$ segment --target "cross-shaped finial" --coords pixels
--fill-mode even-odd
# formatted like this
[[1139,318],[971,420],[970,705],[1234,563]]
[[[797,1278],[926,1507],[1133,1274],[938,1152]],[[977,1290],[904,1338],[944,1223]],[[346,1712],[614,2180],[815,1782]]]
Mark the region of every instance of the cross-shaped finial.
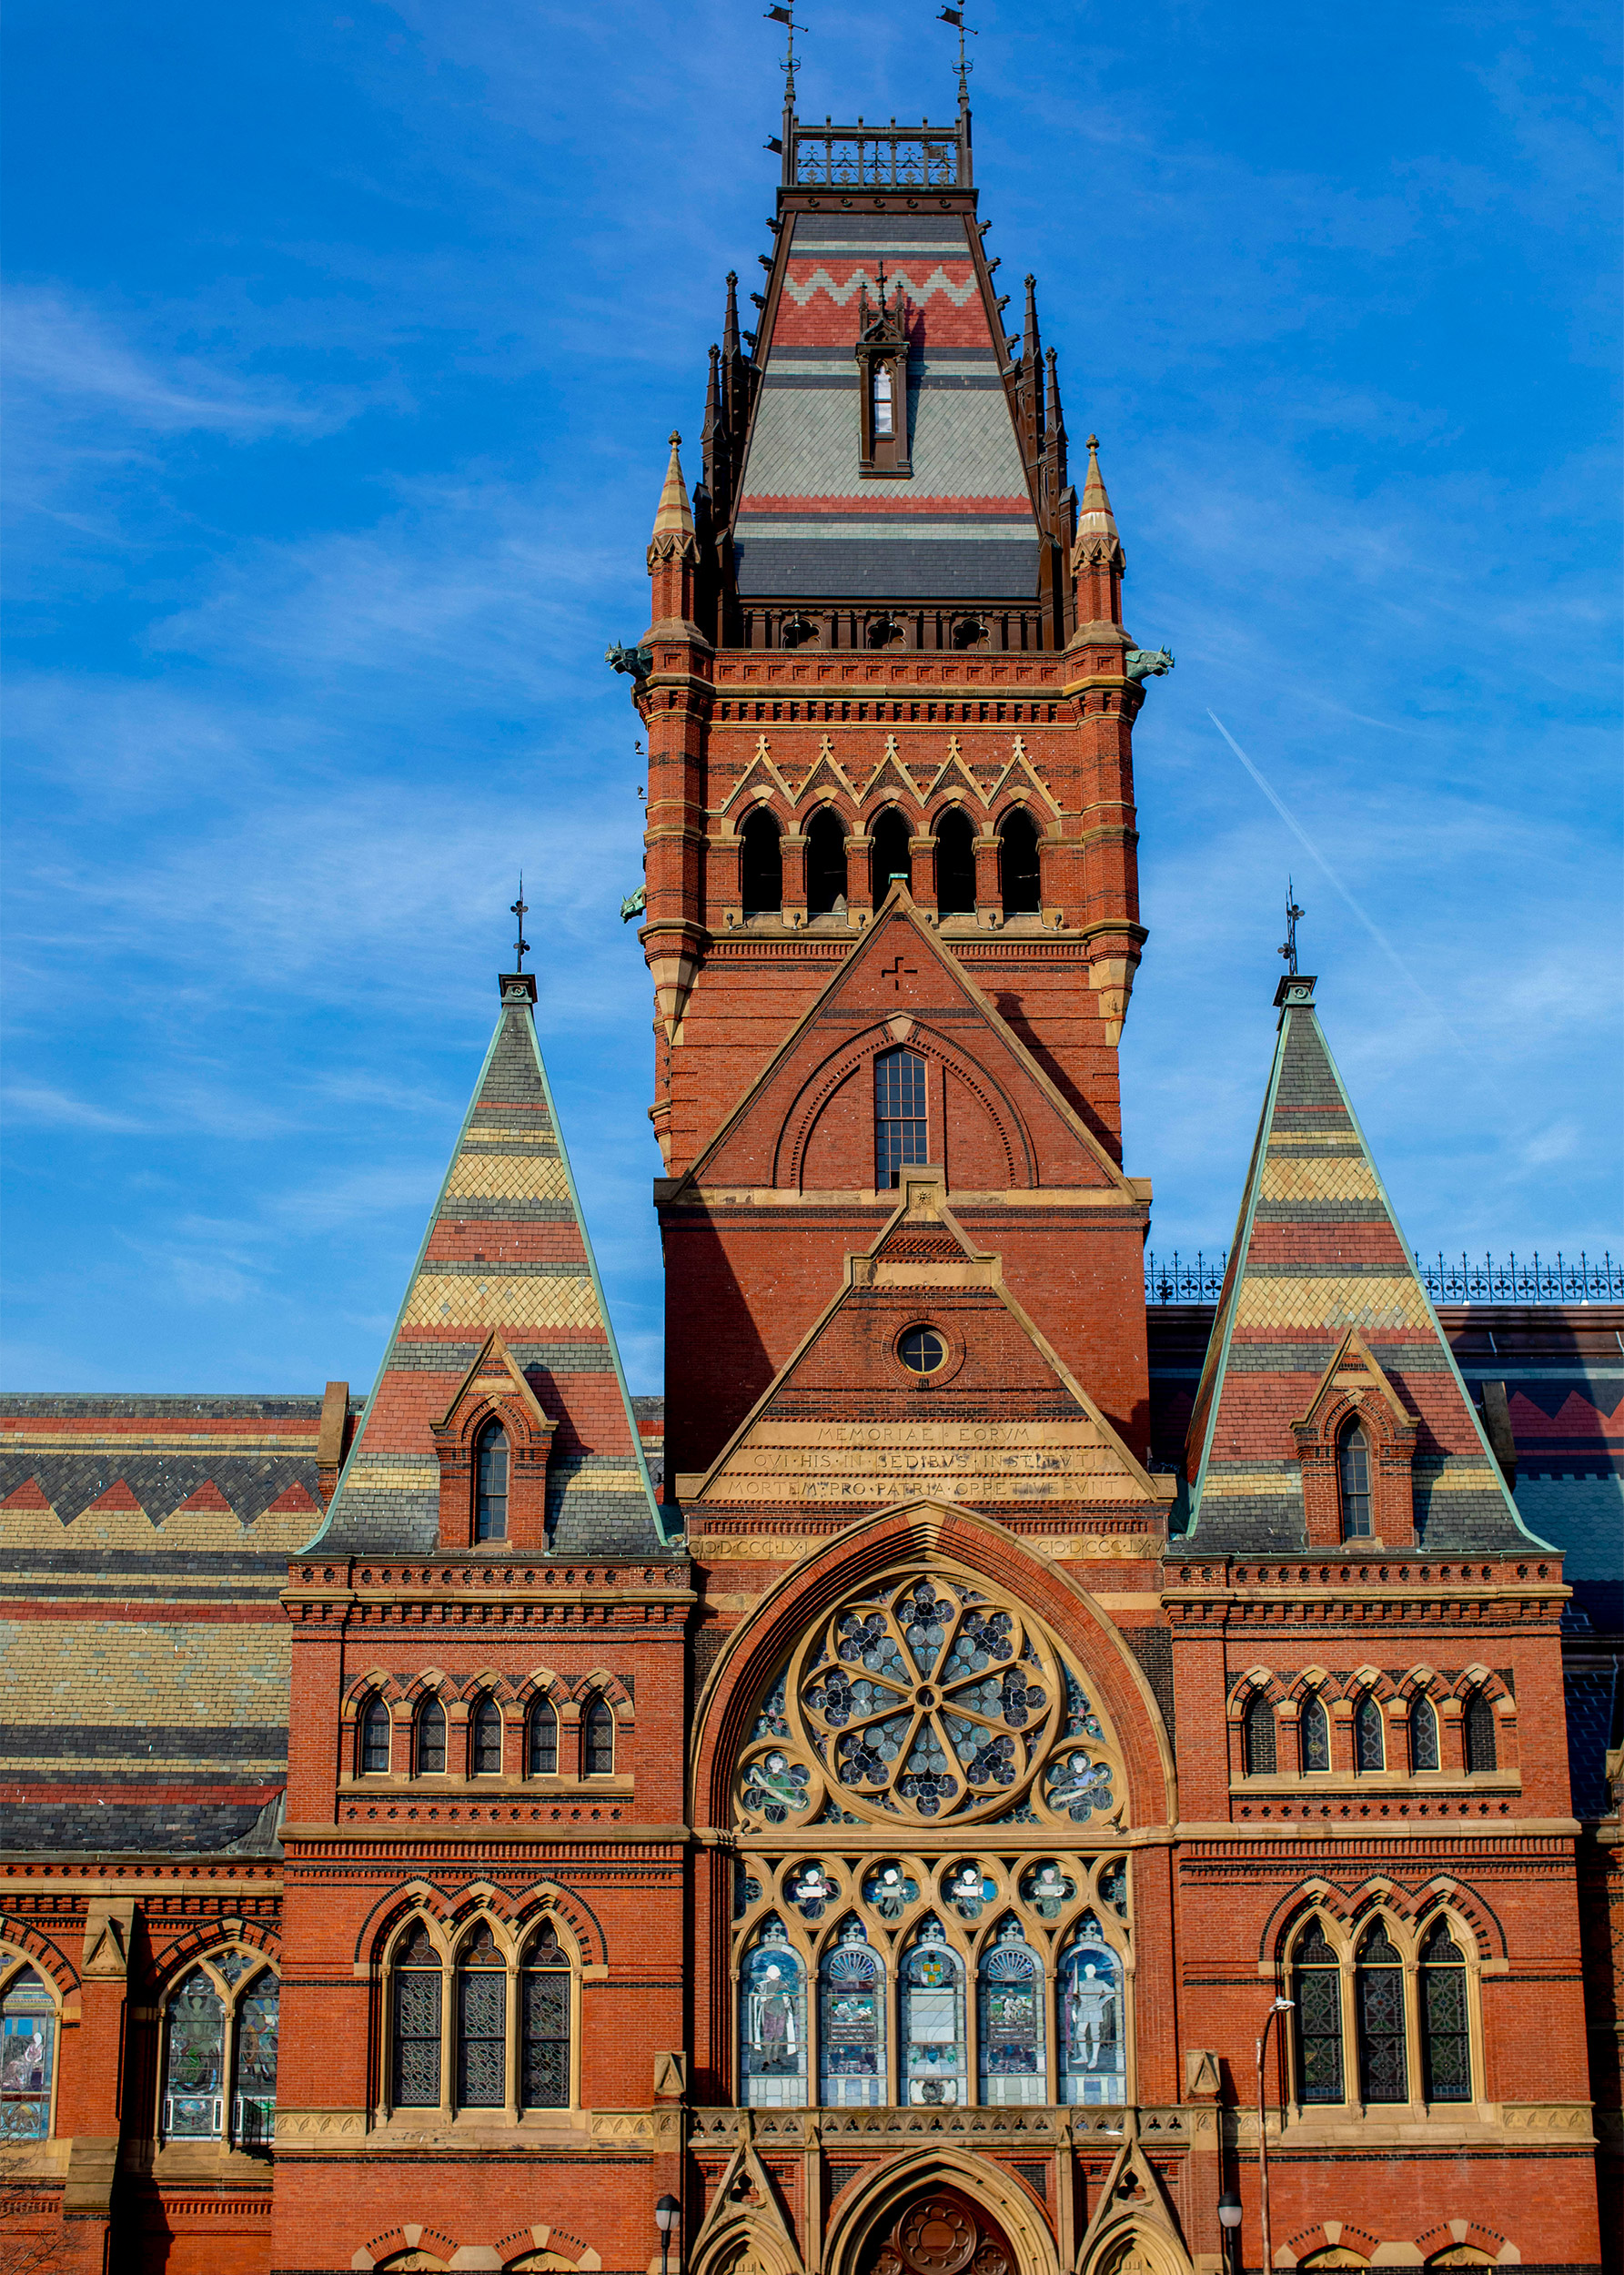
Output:
[[524,917],[529,908],[523,898],[522,875],[520,872],[518,899],[509,907],[517,917],[516,969],[522,973],[524,955],[530,950],[530,945],[524,935]]
[[876,278],[879,292],[879,302],[882,314],[886,312],[885,290],[887,280],[883,258],[877,265]]

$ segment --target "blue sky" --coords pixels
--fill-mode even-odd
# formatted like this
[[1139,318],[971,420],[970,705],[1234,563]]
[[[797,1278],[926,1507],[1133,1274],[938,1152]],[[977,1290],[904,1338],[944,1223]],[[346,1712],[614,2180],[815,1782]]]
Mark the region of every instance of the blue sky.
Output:
[[[672,423],[696,438],[726,268],[752,276],[772,207],[779,84],[760,0],[578,7],[492,0],[254,9],[12,0],[10,46],[5,1378],[14,1389],[298,1390],[370,1380],[489,1032],[521,859],[540,972],[540,1031],[635,1389],[660,1387],[660,1258],[650,1207],[651,991],[619,901],[641,873],[635,714],[600,654],[648,621],[643,552]],[[1324,1021],[1412,1239],[1424,1249],[1620,1249],[1617,10],[1599,5],[1077,7],[989,0],[973,46],[976,172],[1004,279],[1034,268],[1074,438],[1095,428],[1128,558],[1127,622],[1178,662],[1150,691],[1136,744],[1147,951],[1124,1043],[1128,1169],[1155,1178],[1157,1250],[1226,1241],[1271,1048],[1285,877],[1295,875]],[[949,37],[927,0],[805,0],[804,114],[949,115]],[[1316,865],[1208,715],[1215,714],[1336,875]]]

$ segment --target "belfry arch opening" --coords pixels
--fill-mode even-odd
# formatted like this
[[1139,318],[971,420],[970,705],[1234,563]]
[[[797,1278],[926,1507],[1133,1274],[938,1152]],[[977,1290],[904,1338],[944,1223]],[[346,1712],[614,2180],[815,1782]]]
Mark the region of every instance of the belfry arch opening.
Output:
[[1018,810],[1008,816],[1000,832],[999,868],[1004,915],[1007,918],[1039,913],[1041,902],[1040,870],[1037,829],[1027,813]]
[[888,808],[876,818],[872,828],[872,893],[873,905],[877,909],[895,879],[912,886],[912,863],[909,826],[905,817],[893,808]]
[[807,830],[806,862],[807,901],[809,919],[843,912],[847,895],[846,827],[841,816],[825,807],[812,816]]
[[950,809],[942,818],[936,832],[936,893],[938,912],[942,915],[973,914],[976,904],[976,884],[973,827],[968,817],[957,807]]
[[741,880],[743,915],[747,917],[780,914],[782,901],[782,854],[778,825],[772,814],[760,807],[748,817],[741,831]]

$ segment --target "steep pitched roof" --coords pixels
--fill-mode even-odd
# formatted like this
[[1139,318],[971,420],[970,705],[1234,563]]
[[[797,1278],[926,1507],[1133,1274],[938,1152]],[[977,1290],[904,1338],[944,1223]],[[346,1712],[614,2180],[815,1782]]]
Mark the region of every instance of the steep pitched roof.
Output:
[[[937,1170],[904,1170],[898,1206],[865,1255],[848,1257],[846,1279],[689,1498],[690,1512],[773,1506],[864,1516],[889,1503],[932,1493],[1007,1519],[1024,1507],[1051,1517],[1069,1504],[1081,1514],[1135,1510],[1159,1526],[1174,1481],[1152,1479],[1004,1285],[998,1256],[974,1249],[949,1211]],[[946,1356],[928,1388],[928,1403],[895,1354],[899,1336],[923,1320],[940,1335]]]
[[505,983],[501,1011],[384,1359],[319,1541],[338,1552],[431,1553],[439,1541],[439,1467],[430,1424],[446,1412],[494,1330],[557,1428],[548,1469],[548,1532],[551,1552],[573,1556],[643,1556],[661,1546],[661,1529],[625,1380],[537,1041],[527,983]]
[[1289,1552],[1306,1546],[1303,1491],[1290,1424],[1306,1415],[1351,1327],[1418,1427],[1413,1473],[1417,1539],[1429,1554],[1509,1552],[1529,1542],[1418,1273],[1316,1017],[1311,977],[1283,982],[1277,1043],[1235,1237],[1186,1442],[1192,1492],[1191,1537],[1211,1552]]
[[[1030,600],[1037,593],[1039,531],[1004,376],[1005,358],[971,239],[972,215],[801,213],[786,215],[757,362],[762,372],[732,529],[740,594],[822,598]],[[857,339],[860,294],[876,296],[880,265],[904,309],[910,345],[907,416],[913,470],[908,478],[873,481],[859,472]]]

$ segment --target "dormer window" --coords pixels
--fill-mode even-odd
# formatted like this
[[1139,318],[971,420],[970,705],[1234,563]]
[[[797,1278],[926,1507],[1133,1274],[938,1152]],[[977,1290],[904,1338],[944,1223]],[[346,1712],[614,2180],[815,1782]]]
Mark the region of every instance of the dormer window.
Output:
[[859,294],[859,329],[855,352],[858,369],[860,421],[859,473],[871,478],[906,477],[911,474],[908,427],[908,367],[910,346],[899,298],[887,298],[887,281],[882,263],[875,273],[879,292],[878,306],[870,298],[866,283]]

